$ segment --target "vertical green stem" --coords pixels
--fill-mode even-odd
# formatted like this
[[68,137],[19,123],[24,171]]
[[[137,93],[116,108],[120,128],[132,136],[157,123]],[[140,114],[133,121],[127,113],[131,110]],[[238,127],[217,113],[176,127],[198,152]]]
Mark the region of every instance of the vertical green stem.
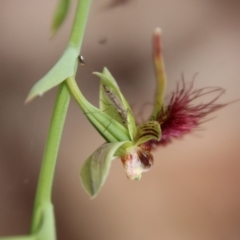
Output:
[[[46,236],[45,233],[51,238],[48,239],[54,239],[55,237],[54,216],[52,211],[51,196],[56,163],[61,138],[65,120],[69,103],[70,98],[70,94],[66,85],[64,81],[60,86],[58,92],[55,104],[50,127],[47,141],[44,154],[43,161],[40,173],[36,196],[34,206],[34,210],[31,229],[31,233],[35,234],[40,231],[43,235],[40,236]],[[79,0],[76,11],[75,17],[71,34],[68,44],[76,48],[80,51],[90,8],[91,0]],[[52,220],[46,226],[46,224],[50,217]],[[43,231],[42,226],[50,228]],[[46,237],[42,237],[44,238],[40,240],[46,240]]]
[[40,219],[36,213],[37,212],[37,208],[45,203],[51,202],[51,195],[54,175],[56,162],[60,143],[61,138],[65,120],[70,99],[70,95],[67,87],[65,83],[62,83],[59,87],[53,113],[52,118],[45,150],[41,169],[39,179],[35,201],[33,219],[32,223],[31,232],[33,233],[38,229]]
[[76,11],[76,13],[73,26],[72,29],[69,41],[69,44],[75,47],[80,51],[86,26],[87,21],[91,3],[91,0],[79,0],[78,3]]
[[[63,129],[68,107],[70,99],[70,94],[66,85],[65,82],[60,84],[56,99],[47,140],[43,158],[35,200],[31,230],[31,235],[1,238],[1,240],[5,239],[14,240],[20,239],[31,240],[52,240],[56,239],[55,230],[55,223],[53,207],[51,200],[51,196],[54,177],[56,163]],[[78,3],[72,30],[68,44],[74,47],[79,53],[82,43],[87,21],[91,4],[91,0],[78,0]],[[77,71],[77,65],[75,67]]]

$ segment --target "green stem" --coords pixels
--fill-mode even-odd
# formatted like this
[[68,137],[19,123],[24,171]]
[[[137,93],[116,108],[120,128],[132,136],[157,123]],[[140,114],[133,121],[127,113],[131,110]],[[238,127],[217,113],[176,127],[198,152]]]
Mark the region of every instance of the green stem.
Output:
[[[37,239],[42,240],[52,240],[56,239],[55,230],[55,223],[53,206],[51,202],[51,196],[54,177],[55,169],[62,133],[67,112],[70,99],[70,94],[66,85],[65,82],[60,84],[56,99],[47,140],[43,158],[35,200],[31,228],[31,235],[25,236],[17,236],[0,238],[2,240],[7,239],[16,240],[20,239],[27,240],[33,240]],[[74,47],[79,53],[82,43],[87,21],[90,8],[91,0],[78,0],[78,3],[72,30],[68,44]],[[78,66],[74,66],[76,70]]]
[[91,0],[79,0],[78,3],[75,17],[74,22],[69,40],[69,44],[72,45],[80,50],[82,43],[85,30],[89,12],[91,3]]
[[[47,222],[45,218],[46,214],[54,214],[45,209],[51,208],[51,195],[56,164],[59,147],[65,120],[70,99],[70,95],[67,87],[64,82],[60,85],[57,96],[54,109],[47,141],[42,164],[37,190],[34,206],[33,218],[32,220],[31,233],[35,234],[40,230],[41,224],[45,224],[41,221]],[[72,45],[80,51],[90,8],[91,0],[79,0],[78,3],[72,30],[68,45]],[[55,224],[53,215],[49,215],[52,219],[51,223]],[[55,229],[50,229],[53,237],[54,235]],[[51,228],[55,228],[52,225]],[[47,234],[50,236],[51,234]]]
[[51,195],[54,175],[56,162],[61,138],[65,120],[70,99],[70,95],[66,85],[63,82],[59,87],[53,113],[50,127],[47,141],[43,159],[36,196],[35,200],[33,220],[32,223],[31,232],[35,233],[39,227],[40,221],[37,209],[43,204],[51,202]]

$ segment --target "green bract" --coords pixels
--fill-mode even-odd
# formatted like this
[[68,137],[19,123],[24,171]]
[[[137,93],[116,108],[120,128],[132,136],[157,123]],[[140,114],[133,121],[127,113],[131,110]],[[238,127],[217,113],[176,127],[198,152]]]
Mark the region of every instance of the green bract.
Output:
[[37,96],[41,96],[46,92],[54,87],[58,85],[69,77],[74,76],[75,72],[75,66],[77,63],[78,51],[79,50],[71,45],[67,47],[65,51],[61,57],[52,69],[41,79],[35,84],[28,95],[26,102],[30,101]]

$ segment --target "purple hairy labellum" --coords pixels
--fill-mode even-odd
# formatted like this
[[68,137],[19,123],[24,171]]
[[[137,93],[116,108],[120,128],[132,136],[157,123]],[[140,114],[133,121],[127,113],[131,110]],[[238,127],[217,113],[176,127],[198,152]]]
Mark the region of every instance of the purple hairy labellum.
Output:
[[[155,104],[151,119],[156,121],[159,123],[161,130],[161,139],[158,141],[154,139],[149,141],[144,144],[150,148],[160,145],[166,145],[172,142],[172,139],[176,138],[180,138],[184,135],[198,129],[201,124],[209,119],[210,114],[236,101],[225,103],[218,103],[219,98],[226,92],[222,87],[205,87],[197,89],[194,88],[194,79],[191,83],[186,83],[183,76],[181,80],[177,84],[176,89],[171,93],[169,102],[166,104],[164,100],[164,94],[166,86],[166,76],[164,68],[164,64],[162,55],[161,36],[161,29],[156,29],[153,36],[153,53],[157,82],[157,88],[155,98]],[[204,98],[209,100],[204,100]]]
[[[207,87],[198,89],[194,89],[194,81],[188,84],[186,84],[182,76],[182,80],[178,82],[175,91],[172,92],[170,100],[166,107],[164,107],[158,112],[156,121],[157,120],[161,126],[162,134],[161,140],[157,142],[153,140],[152,143],[159,145],[166,145],[171,142],[173,138],[180,138],[184,135],[191,132],[199,127],[199,125],[209,119],[205,118],[210,114],[228,105],[230,103],[220,104],[216,101],[221,97],[225,90],[219,87]],[[208,97],[206,96],[211,96],[211,100],[209,100],[205,103],[193,103],[203,97]]]

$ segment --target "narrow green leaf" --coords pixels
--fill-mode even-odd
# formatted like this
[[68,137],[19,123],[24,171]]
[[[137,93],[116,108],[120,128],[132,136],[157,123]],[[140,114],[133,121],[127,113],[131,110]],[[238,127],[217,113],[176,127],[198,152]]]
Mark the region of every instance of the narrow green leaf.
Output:
[[82,182],[83,187],[86,191],[92,198],[96,197],[96,196],[104,184],[109,173],[112,160],[114,159],[114,155],[118,148],[122,145],[126,143],[127,142],[118,142],[116,143],[106,143],[104,144],[95,151],[84,163],[81,169],[80,174],[81,184]]
[[54,35],[58,30],[64,21],[68,13],[71,0],[58,0],[58,2],[54,15],[51,30],[52,28],[52,35]]
[[79,55],[77,48],[71,47],[73,46],[68,46],[62,56],[52,69],[41,79],[34,85],[29,94],[26,100],[27,103],[37,96],[40,96],[52,88],[58,85],[69,77],[74,75],[75,71],[75,66],[77,61],[78,53]]
[[135,144],[138,145],[139,145],[148,141],[151,140],[155,139],[155,140],[159,141],[161,137],[161,131],[160,124],[156,121],[147,121],[142,124],[140,124],[137,128],[137,135],[135,140]]

